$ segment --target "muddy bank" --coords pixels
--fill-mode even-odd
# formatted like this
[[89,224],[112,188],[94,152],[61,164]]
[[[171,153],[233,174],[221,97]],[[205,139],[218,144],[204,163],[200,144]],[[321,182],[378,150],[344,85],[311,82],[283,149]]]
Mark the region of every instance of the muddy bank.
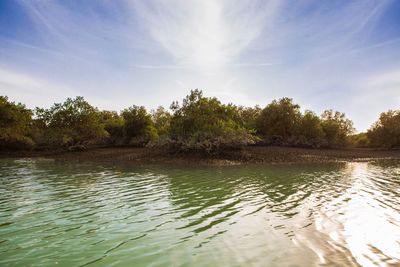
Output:
[[112,162],[122,161],[181,164],[224,165],[233,165],[247,163],[267,164],[286,163],[309,163],[345,161],[363,161],[383,159],[400,159],[400,150],[351,149],[311,149],[284,147],[262,146],[250,146],[240,151],[230,151],[218,156],[206,157],[198,155],[174,155],[150,148],[115,148],[97,148],[79,152],[52,151],[30,152],[10,152],[1,154],[2,157],[40,157],[49,158],[57,160],[66,160]]

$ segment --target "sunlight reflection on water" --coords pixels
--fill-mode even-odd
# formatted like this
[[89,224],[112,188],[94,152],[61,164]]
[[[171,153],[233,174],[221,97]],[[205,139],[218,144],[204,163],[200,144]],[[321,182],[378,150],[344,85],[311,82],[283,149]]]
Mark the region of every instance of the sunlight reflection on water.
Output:
[[349,163],[301,165],[214,167],[140,166],[82,163],[60,163],[28,159],[24,160],[0,160],[0,266],[40,265],[45,266],[79,266],[83,265],[104,266],[115,264],[120,266],[181,266],[400,266],[400,165],[396,163]]
[[[294,241],[298,244],[307,244],[318,256],[321,264],[333,264],[336,259],[349,266],[398,266],[400,262],[400,230],[399,195],[379,190],[375,184],[376,180],[386,181],[387,173],[380,168],[367,163],[347,163],[342,181],[348,180],[350,186],[343,187],[341,195],[323,204],[315,215],[315,226],[308,229],[304,232],[300,231]],[[398,192],[398,178],[396,176],[397,184],[385,184],[390,187]],[[332,257],[334,253],[340,257]],[[322,241],[317,245],[312,243]]]

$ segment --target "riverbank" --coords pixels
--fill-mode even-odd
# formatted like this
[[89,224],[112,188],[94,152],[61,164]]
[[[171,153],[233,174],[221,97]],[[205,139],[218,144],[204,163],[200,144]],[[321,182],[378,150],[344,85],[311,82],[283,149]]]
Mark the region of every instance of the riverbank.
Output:
[[268,146],[250,146],[238,151],[229,151],[217,156],[207,157],[196,155],[173,155],[157,150],[149,148],[115,147],[107,148],[95,148],[84,151],[77,152],[55,151],[38,151],[2,153],[1,157],[12,157],[16,158],[25,157],[40,157],[58,160],[94,161],[105,162],[112,162],[123,161],[127,162],[190,164],[215,165],[234,165],[248,163],[267,164],[290,163],[313,163],[326,162],[349,161],[364,161],[386,159],[396,159],[400,160],[400,150],[380,150],[363,148],[341,149],[314,149]]

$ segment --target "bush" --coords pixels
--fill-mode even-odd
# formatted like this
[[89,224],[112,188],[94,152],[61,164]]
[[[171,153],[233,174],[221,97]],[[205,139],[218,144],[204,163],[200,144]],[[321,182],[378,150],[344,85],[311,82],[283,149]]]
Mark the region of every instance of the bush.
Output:
[[256,131],[256,125],[258,116],[259,117],[261,112],[261,108],[258,106],[252,107],[248,107],[238,106],[237,109],[236,114],[237,112],[237,117],[236,119],[239,124],[240,125],[245,128],[254,132]]
[[317,148],[323,146],[325,141],[324,138],[324,132],[321,124],[321,120],[313,111],[306,110],[300,121],[299,126],[297,133],[296,145],[300,146],[305,147]]
[[337,111],[325,110],[321,116],[321,123],[322,129],[324,133],[325,142],[325,146],[330,147],[342,147],[346,146],[350,144],[350,137],[354,132],[355,130],[353,126],[353,122],[346,118],[345,114]]
[[193,90],[183,100],[181,105],[174,101],[171,106],[172,114],[161,106],[149,114],[143,106],[133,106],[124,110],[119,114],[113,111],[100,111],[85,101],[83,97],[69,98],[63,103],[58,103],[47,109],[36,108],[34,120],[32,117],[32,112],[23,105],[9,102],[7,97],[0,97],[0,148],[30,148],[36,145],[45,146],[61,146],[72,151],[79,151],[91,144],[126,145],[141,146],[150,145],[154,147],[168,148],[174,152],[197,152],[207,154],[215,154],[232,149],[239,149],[255,142],[259,144],[307,147],[313,148],[324,147],[343,147],[350,144],[360,147],[372,145],[378,147],[400,147],[400,111],[389,111],[381,114],[380,118],[367,133],[355,135],[352,121],[346,118],[344,113],[327,110],[319,117],[311,111],[306,110],[302,115],[299,105],[295,104],[291,98],[283,98],[273,101],[264,108],[236,106],[232,104],[223,104],[216,98],[204,97],[201,90]]
[[157,132],[155,128],[150,114],[147,113],[145,107],[141,106],[133,106],[129,108],[122,111],[122,117],[124,121],[124,136],[127,144],[135,146],[143,146],[153,140],[157,138]]
[[97,109],[93,107],[81,97],[77,97],[74,99],[69,98],[63,103],[54,104],[50,109],[36,109],[37,125],[39,125],[42,131],[41,139],[41,143],[51,145],[51,146],[58,145],[66,147],[81,145],[87,145],[97,143],[109,135],[104,129],[104,125],[101,121],[101,114]]
[[117,112],[113,111],[101,111],[100,114],[101,118],[101,122],[104,126],[104,129],[108,132],[108,136],[105,140],[107,144],[110,144],[119,145],[123,143],[124,131],[124,121],[123,119]]
[[173,113],[170,125],[170,136],[169,145],[172,150],[182,152],[195,151],[207,154],[214,154],[219,153],[224,149],[237,149],[249,144],[254,143],[255,139],[251,132],[243,127],[234,119],[238,117],[236,106],[230,105],[225,105],[215,98],[208,98],[203,96],[202,91],[195,89],[183,100],[182,107],[175,101],[171,106]]
[[151,115],[154,126],[156,128],[158,137],[160,138],[165,138],[169,135],[171,118],[172,117],[170,113],[161,106],[154,111],[155,110],[153,110]]
[[378,121],[374,123],[372,127],[368,130],[367,135],[370,140],[372,146],[376,147],[391,148],[400,147],[400,110],[392,111],[394,110],[390,110],[381,114]]
[[355,134],[350,137],[351,141],[351,144],[356,147],[362,148],[369,147],[370,145],[370,141],[368,137],[367,133],[358,133],[360,134]]
[[256,121],[256,126],[257,134],[263,137],[264,143],[268,144],[279,145],[288,145],[293,143],[295,139],[297,130],[301,119],[300,106],[296,104],[294,104],[292,98],[283,98],[279,100],[275,100],[264,108],[261,112]]
[[8,98],[4,96],[0,96],[0,149],[31,149],[34,145],[34,137],[35,131],[32,118],[32,111],[21,104],[8,101]]

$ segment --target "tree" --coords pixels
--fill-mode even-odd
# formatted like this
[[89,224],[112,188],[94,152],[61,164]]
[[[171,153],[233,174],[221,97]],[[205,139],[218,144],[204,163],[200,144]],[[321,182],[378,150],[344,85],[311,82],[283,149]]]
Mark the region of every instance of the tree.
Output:
[[160,106],[155,110],[153,110],[151,115],[152,119],[152,120],[157,131],[158,136],[161,137],[165,137],[169,135],[169,131],[171,118],[171,113],[167,111],[164,107]]
[[400,110],[389,110],[389,111],[381,113],[378,121],[373,124],[372,127],[368,130],[367,135],[370,140],[372,146],[379,147],[389,148],[400,147]]
[[238,116],[236,120],[237,120],[240,125],[249,130],[254,131],[256,130],[256,123],[257,119],[261,112],[261,108],[258,106],[252,107],[248,107],[238,106],[237,109],[237,114]]
[[370,140],[367,133],[363,132],[361,133],[355,134],[350,136],[351,144],[356,147],[362,148],[363,147],[369,147],[370,145]]
[[321,119],[313,112],[309,110],[306,110],[301,118],[297,134],[297,145],[301,146],[310,147],[315,147],[313,148],[320,147],[324,142],[324,132],[321,123]]
[[33,147],[34,143],[33,139],[34,137],[34,130],[32,118],[32,111],[26,108],[25,105],[18,103],[10,102],[6,96],[0,96],[0,148],[3,149],[29,148]]
[[178,102],[174,102],[171,106],[173,114],[170,125],[170,134],[173,149],[180,151],[198,151],[210,154],[219,153],[223,149],[235,149],[254,142],[255,139],[250,132],[238,123],[235,119],[238,115],[237,110],[233,105],[224,105],[216,98],[210,98],[204,97],[201,90],[196,89],[191,91],[189,95],[184,99],[181,107]]
[[353,126],[353,122],[346,118],[345,114],[337,111],[329,110],[325,110],[321,116],[321,124],[324,134],[326,143],[325,146],[332,147],[341,147],[345,146],[349,144],[349,137],[353,134],[355,130]]
[[264,139],[264,144],[287,145],[306,147],[342,147],[351,144],[363,147],[371,145],[378,147],[400,147],[400,110],[384,112],[368,132],[355,135],[352,121],[346,118],[345,114],[327,109],[319,118],[314,112],[307,110],[302,114],[299,105],[295,104],[291,98],[283,98],[273,101],[264,108],[238,106],[231,104],[222,104],[216,97],[205,97],[201,90],[196,89],[184,98],[181,104],[177,102],[172,103],[170,112],[161,106],[149,114],[143,106],[133,106],[124,110],[119,114],[113,111],[100,111],[85,101],[83,97],[69,98],[62,103],[57,103],[48,109],[36,108],[34,114],[23,105],[8,101],[7,97],[0,96],[0,149],[9,148],[25,148],[45,145],[79,149],[89,144],[129,145],[142,146],[150,144],[154,146],[168,147],[173,151],[184,152],[195,151],[208,154],[215,154],[231,149],[237,149]]
[[49,109],[43,109],[37,108],[36,111],[37,123],[44,129],[42,141],[51,145],[61,145],[71,147],[78,145],[83,145],[92,144],[97,142],[108,135],[104,128],[104,124],[101,123],[101,117],[98,110],[85,101],[83,97],[78,96],[74,99],[68,98],[64,103],[56,103]]
[[107,131],[108,135],[107,142],[111,144],[119,144],[123,142],[124,130],[124,121],[123,119],[117,112],[113,111],[101,111],[100,114],[101,119],[101,123],[104,125],[104,129]]
[[146,145],[149,141],[153,140],[157,137],[157,133],[152,120],[151,116],[143,106],[133,106],[129,108],[122,111],[122,115],[124,122],[124,133],[127,143],[131,145],[140,146]]
[[294,104],[292,99],[286,97],[278,100],[273,101],[263,109],[257,119],[256,124],[257,134],[261,135],[267,143],[280,145],[281,144],[289,144],[293,142],[293,137],[294,137],[301,118],[300,105]]

